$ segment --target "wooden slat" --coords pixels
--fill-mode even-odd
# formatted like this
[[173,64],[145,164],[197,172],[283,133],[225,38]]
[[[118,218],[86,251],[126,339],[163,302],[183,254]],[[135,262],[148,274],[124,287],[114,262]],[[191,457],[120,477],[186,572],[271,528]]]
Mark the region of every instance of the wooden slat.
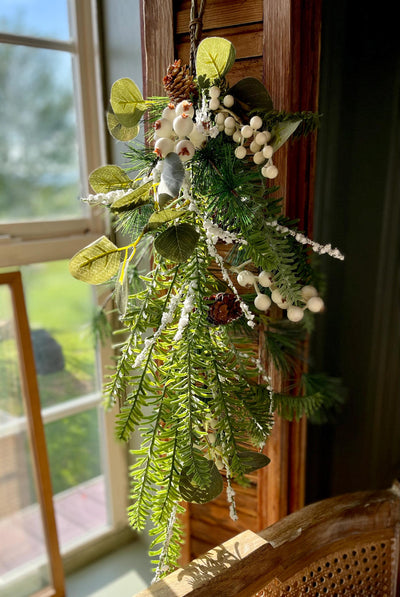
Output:
[[[211,32],[215,35],[229,40],[234,45],[236,52],[236,58],[239,59],[261,57],[263,50],[263,32],[262,23],[257,23],[252,25],[241,26],[230,28],[224,28]],[[177,36],[176,41],[176,58],[180,58],[187,64],[189,60],[190,45],[189,34]],[[208,35],[204,35],[203,38],[208,37]]]
[[174,52],[173,41],[174,37],[173,26],[173,5],[172,0],[141,0],[142,40],[142,51],[143,71],[144,75],[143,82],[143,93],[144,97],[156,95],[163,96],[165,92],[162,81],[169,65],[174,60]]
[[[262,0],[231,0],[228,2],[225,0],[215,0],[207,2],[206,8],[203,19],[203,30],[206,31],[210,29],[261,22],[263,18]],[[189,31],[190,12],[190,0],[185,0],[182,2],[177,2],[175,33],[178,35]]]

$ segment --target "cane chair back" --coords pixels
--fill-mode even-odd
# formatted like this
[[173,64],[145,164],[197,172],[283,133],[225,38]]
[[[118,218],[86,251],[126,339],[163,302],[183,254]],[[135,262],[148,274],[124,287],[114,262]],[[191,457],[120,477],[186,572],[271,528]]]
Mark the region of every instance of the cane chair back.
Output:
[[258,534],[246,531],[213,549],[183,568],[179,569],[141,593],[139,597],[281,597],[285,596],[330,597],[348,596],[359,597],[393,597],[397,596],[400,535],[400,485],[396,482],[389,490],[361,492],[332,498],[307,506],[301,510],[288,516]]

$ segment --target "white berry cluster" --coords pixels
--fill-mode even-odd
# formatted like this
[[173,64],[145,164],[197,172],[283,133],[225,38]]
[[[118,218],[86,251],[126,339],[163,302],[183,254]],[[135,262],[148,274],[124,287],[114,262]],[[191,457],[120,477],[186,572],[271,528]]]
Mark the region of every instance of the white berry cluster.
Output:
[[[304,306],[297,306],[290,303],[279,291],[275,286],[273,276],[270,272],[262,271],[258,276],[247,270],[241,270],[237,276],[237,281],[240,286],[247,287],[254,285],[257,295],[254,301],[254,305],[258,310],[267,311],[273,302],[280,308],[287,311],[287,318],[293,322],[298,322],[302,320],[304,315],[304,310],[307,309],[314,313],[321,312],[324,308],[324,303],[321,297],[319,297],[316,288],[310,285],[304,286],[301,290],[301,296]],[[271,296],[261,293],[258,285],[264,288],[269,288],[271,292]]]
[[180,159],[185,162],[192,158],[196,149],[201,147],[206,142],[206,136],[194,124],[194,107],[190,101],[184,100],[175,106],[173,103],[168,104],[163,110],[161,119],[157,120],[154,124],[154,129],[155,133],[154,138],[155,141],[154,148],[155,153],[161,158],[166,157],[169,153],[174,152],[179,155]]
[[231,136],[238,146],[235,150],[235,154],[236,158],[241,159],[245,158],[247,154],[253,154],[253,162],[261,167],[261,172],[263,176],[270,179],[274,179],[278,174],[278,168],[272,163],[273,148],[269,143],[271,136],[270,131],[266,130],[261,131],[263,123],[261,117],[256,115],[251,118],[248,125],[242,125],[240,121],[230,109],[234,104],[234,99],[232,95],[226,94],[221,101],[220,97],[221,91],[217,86],[212,86],[209,91],[210,98],[209,103],[209,110],[216,112],[215,118],[215,122],[220,132],[224,131],[226,135]]

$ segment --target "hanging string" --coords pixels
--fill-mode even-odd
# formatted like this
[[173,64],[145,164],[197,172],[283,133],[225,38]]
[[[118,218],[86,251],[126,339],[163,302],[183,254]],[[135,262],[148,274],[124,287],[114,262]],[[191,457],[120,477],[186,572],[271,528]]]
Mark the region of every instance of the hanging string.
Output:
[[197,47],[201,39],[202,32],[203,26],[203,15],[205,7],[206,0],[200,0],[199,9],[197,6],[197,0],[191,0],[190,19],[189,25],[190,39],[190,58],[189,67],[191,75],[195,76],[195,61],[196,57]]

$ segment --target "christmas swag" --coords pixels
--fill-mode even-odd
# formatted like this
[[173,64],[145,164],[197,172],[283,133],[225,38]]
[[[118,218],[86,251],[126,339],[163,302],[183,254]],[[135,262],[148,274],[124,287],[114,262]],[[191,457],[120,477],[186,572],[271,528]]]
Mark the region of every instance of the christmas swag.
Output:
[[[125,154],[129,163],[126,169],[110,164],[93,171],[89,179],[95,194],[84,199],[88,204],[107,206],[120,230],[132,241],[119,248],[105,236],[78,252],[70,261],[70,271],[76,278],[96,285],[115,279],[114,298],[119,310],[124,334],[117,365],[105,388],[108,405],[118,401],[121,406],[116,431],[118,439],[127,441],[136,428],[142,436],[131,471],[132,489],[129,517],[131,525],[141,531],[150,517],[155,537],[151,554],[157,557],[157,577],[175,565],[182,536],[182,501],[202,503],[212,500],[223,491],[224,479],[231,517],[236,518],[235,497],[232,482],[247,483],[246,474],[269,464],[263,449],[273,425],[274,414],[291,419],[323,412],[335,399],[335,388],[329,379],[320,375],[303,375],[287,397],[271,385],[271,366],[290,378],[296,354],[310,326],[313,314],[325,309],[310,262],[310,252],[344,258],[337,249],[311,241],[283,216],[272,181],[279,174],[273,156],[289,138],[309,133],[317,126],[318,116],[310,112],[290,113],[275,110],[268,92],[259,81],[248,76],[229,88],[226,76],[236,57],[233,45],[223,38],[206,38],[197,49],[195,78],[178,59],[170,66],[164,80],[167,97],[144,99],[135,83],[126,77],[115,82],[111,92],[111,109],[107,116],[110,133],[118,140],[128,142],[136,137],[143,116],[149,137],[147,145],[130,144]],[[262,361],[254,347],[261,333],[269,359]]]

